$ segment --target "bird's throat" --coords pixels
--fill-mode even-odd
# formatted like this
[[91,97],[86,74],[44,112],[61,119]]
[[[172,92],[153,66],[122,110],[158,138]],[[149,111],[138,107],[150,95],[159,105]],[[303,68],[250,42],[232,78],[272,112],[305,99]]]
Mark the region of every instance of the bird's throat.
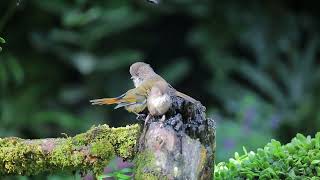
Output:
[[133,82],[135,87],[136,87],[140,86],[143,81],[144,80],[142,80],[138,77],[132,77]]

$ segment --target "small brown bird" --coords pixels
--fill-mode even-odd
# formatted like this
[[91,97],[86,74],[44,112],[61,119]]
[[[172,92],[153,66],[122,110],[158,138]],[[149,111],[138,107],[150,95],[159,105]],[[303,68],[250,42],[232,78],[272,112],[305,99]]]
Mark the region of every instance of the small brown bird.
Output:
[[115,109],[122,107],[124,107],[127,111],[132,112],[139,116],[139,113],[143,111],[147,106],[149,113],[145,121],[145,124],[150,118],[150,116],[162,116],[162,120],[166,119],[165,118],[164,114],[168,111],[172,104],[171,96],[178,96],[183,98],[193,103],[197,102],[196,100],[182,93],[177,91],[168,83],[160,76],[154,72],[150,65],[142,62],[138,62],[131,65],[130,68],[131,79],[133,80],[135,87],[134,89],[131,89],[122,95],[118,97],[114,98],[107,98],[91,100],[92,105],[118,104]]
[[145,84],[149,84],[152,88],[150,93],[147,99],[147,105],[149,112],[149,114],[145,120],[146,122],[150,119],[150,115],[155,116],[163,115],[161,120],[163,121],[165,118],[165,114],[171,106],[172,102],[171,97],[174,96],[178,96],[192,103],[196,103],[198,101],[193,98],[187,95],[176,90],[165,80],[161,76],[154,72],[154,71],[149,64],[142,62],[136,62],[130,66],[130,70],[131,78],[133,81],[135,87],[145,86]]
[[154,71],[150,65],[146,63],[142,62],[136,62],[130,66],[130,73],[132,77],[130,78],[133,80],[135,87],[139,87],[142,83],[149,82],[155,83],[160,81],[167,85],[169,88],[166,89],[171,96],[178,96],[190,102],[194,103],[198,102],[195,99],[185,94],[180,92],[175,89],[165,80],[159,75],[156,73]]

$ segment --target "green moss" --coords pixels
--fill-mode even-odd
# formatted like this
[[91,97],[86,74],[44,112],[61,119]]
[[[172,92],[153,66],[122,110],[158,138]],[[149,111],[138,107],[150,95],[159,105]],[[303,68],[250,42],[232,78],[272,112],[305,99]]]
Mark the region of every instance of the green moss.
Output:
[[100,139],[92,143],[91,148],[92,155],[96,156],[103,154],[103,158],[107,158],[107,159],[111,156],[109,155],[114,155],[114,150],[112,145],[108,140],[104,139]]
[[155,163],[155,158],[152,152],[144,151],[145,152],[141,152],[135,157],[134,161],[135,165],[135,179],[140,180],[148,180],[167,179],[167,177],[163,177],[162,173],[159,171],[154,171],[157,169],[154,167]]
[[87,145],[88,141],[86,137],[86,134],[88,133],[81,133],[83,134],[76,135],[73,139],[73,144],[81,146],[83,146]]
[[[17,174],[19,175],[24,174],[28,175],[32,174],[36,174],[40,172],[39,168],[40,169],[44,167],[46,163],[45,159],[40,147],[37,145],[31,145],[24,143],[22,139],[16,138],[11,138],[7,139],[0,139],[0,168],[0,174]],[[17,146],[19,148],[17,151]]]
[[57,144],[56,148],[50,153],[48,160],[50,161],[50,164],[57,165],[61,166],[63,168],[61,169],[68,167],[72,165],[71,157],[72,155],[72,145],[71,138],[68,138],[64,140],[66,141],[61,142],[58,146]]
[[[104,167],[108,165],[109,161],[114,157],[114,149],[112,145],[108,140],[104,139],[98,139],[96,142],[92,143],[91,148],[91,155],[92,153],[93,157],[97,157],[100,159],[102,159],[102,161],[98,163],[95,162],[94,165],[93,172],[96,174],[101,174],[103,171]],[[99,156],[100,154],[100,158]]]
[[[0,175],[34,175],[45,172],[50,172],[60,171],[71,172],[76,170],[85,171],[92,171],[96,174],[100,174],[104,168],[114,156],[116,154],[124,158],[131,158],[134,154],[134,147],[136,143],[140,129],[139,125],[134,125],[121,128],[110,128],[106,125],[102,125],[97,127],[93,127],[85,133],[72,137],[45,140],[26,140],[18,138],[8,138],[0,139],[0,168]],[[45,152],[43,146],[47,148]],[[48,144],[43,145],[46,141]]]
[[123,158],[129,158],[133,157],[134,151],[134,147],[135,147],[140,130],[140,126],[138,125],[133,125],[124,127],[116,128],[111,128],[107,125],[103,125],[96,127],[92,127],[87,133],[81,134],[80,134],[74,137],[74,143],[78,144],[79,145],[87,145],[85,144],[90,143],[94,140],[101,139],[107,139],[111,143],[115,150],[116,155],[117,155]]
[[138,136],[140,132],[140,126],[138,125],[134,125],[129,132],[128,127],[124,128],[120,128],[114,129],[114,133],[110,135],[112,135],[112,144],[116,147],[116,151],[117,155],[126,159],[127,158],[132,158],[133,156],[135,145],[136,145]]

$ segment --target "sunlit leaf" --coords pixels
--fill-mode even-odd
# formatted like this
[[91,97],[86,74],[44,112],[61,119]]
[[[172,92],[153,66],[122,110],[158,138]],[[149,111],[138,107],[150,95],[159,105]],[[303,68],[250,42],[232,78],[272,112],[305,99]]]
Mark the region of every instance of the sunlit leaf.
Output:
[[119,171],[119,172],[124,173],[132,173],[133,171],[133,169],[131,168],[124,168],[120,170]]
[[1,36],[0,38],[0,43],[6,43],[5,38],[4,40]]
[[106,174],[97,176],[97,178],[98,180],[102,180],[106,178],[111,178],[115,176],[111,173],[110,174]]
[[116,177],[117,177],[124,180],[131,179],[132,177],[124,174],[118,173],[117,172]]

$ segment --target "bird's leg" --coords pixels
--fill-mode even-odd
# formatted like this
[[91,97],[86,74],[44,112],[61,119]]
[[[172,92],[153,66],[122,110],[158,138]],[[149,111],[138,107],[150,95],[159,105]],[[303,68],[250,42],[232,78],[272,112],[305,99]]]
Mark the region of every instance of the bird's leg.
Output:
[[166,117],[164,114],[160,120],[160,124],[161,122],[160,126],[161,128],[164,127],[164,124]]
[[160,121],[163,122],[165,121],[166,117],[167,116],[163,115]]
[[146,126],[146,125],[150,119],[152,115],[148,114],[145,120],[144,126]]
[[142,145],[143,147],[144,142],[147,129],[147,126],[146,126],[152,115],[148,114],[145,120],[143,131],[139,140],[139,150],[141,150],[143,149]]

